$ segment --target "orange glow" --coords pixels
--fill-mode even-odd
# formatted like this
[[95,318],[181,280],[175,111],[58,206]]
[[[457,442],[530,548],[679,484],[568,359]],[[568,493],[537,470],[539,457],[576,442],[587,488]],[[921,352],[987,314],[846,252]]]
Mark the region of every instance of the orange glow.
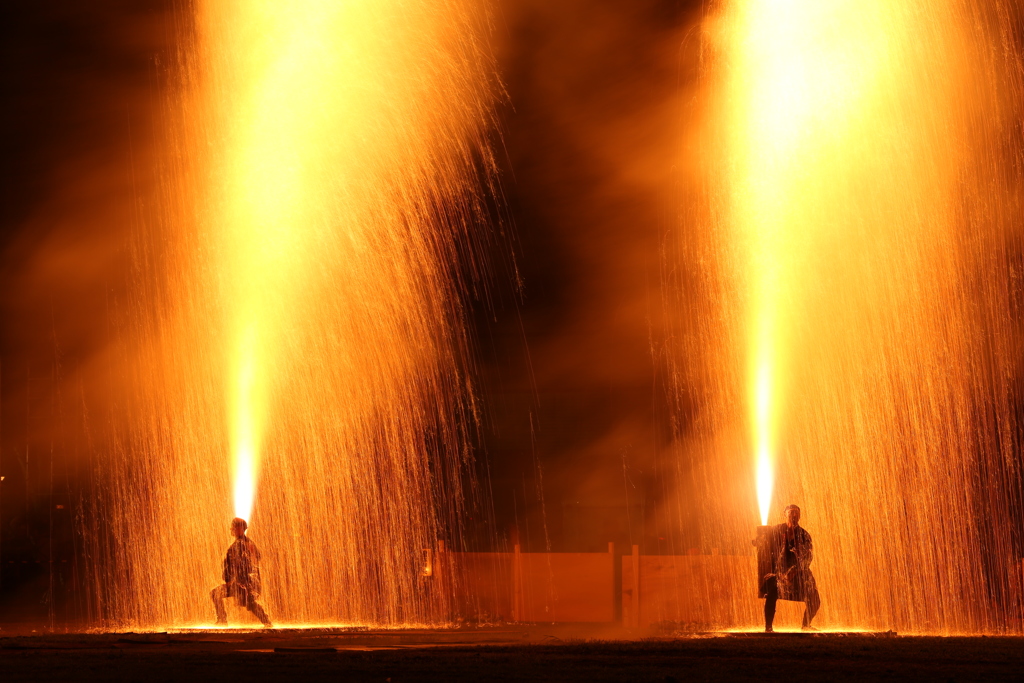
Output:
[[246,520],[250,519],[254,500],[259,462],[259,455],[257,417],[262,415],[261,402],[256,394],[259,387],[255,386],[258,358],[255,348],[255,336],[250,327],[249,333],[243,335],[237,350],[237,364],[233,369],[233,401],[230,413],[232,417],[231,431],[232,437],[232,468],[235,516]]
[[[157,245],[139,271],[155,320],[140,331],[153,352],[139,363],[141,417],[131,438],[132,462],[112,485],[126,503],[119,522],[124,577],[118,576],[114,617],[130,627],[201,623],[213,618],[205,594],[219,581],[232,513],[249,521],[252,536],[263,552],[264,603],[275,623],[421,623],[436,618],[446,595],[423,592],[416,572],[426,548],[460,515],[472,398],[464,368],[468,343],[463,317],[466,277],[477,276],[475,227],[483,222],[482,180],[494,172],[488,147],[492,82],[485,7],[474,0],[202,0],[180,6],[197,12],[182,33],[193,42],[183,44],[168,146]],[[167,534],[148,534],[136,520],[139,508],[158,512]]]
[[[295,602],[305,616],[360,618],[386,622],[410,611],[412,583],[405,570],[434,535],[435,513],[460,502],[454,486],[451,501],[434,501],[428,473],[430,458],[462,451],[454,424],[465,387],[454,367],[461,337],[455,264],[475,191],[470,159],[485,117],[488,82],[474,47],[478,8],[466,1],[355,0],[351,1],[204,0],[200,5],[204,74],[203,97],[214,138],[206,158],[211,266],[216,274],[227,419],[235,516],[257,520],[260,536],[282,561],[276,573],[292,577],[292,585],[269,583],[283,594],[308,596]],[[304,559],[310,523],[331,519],[324,529],[339,555],[330,561]],[[374,547],[388,549],[371,557],[355,549],[375,536]],[[371,575],[378,577],[361,597],[351,584]],[[436,431],[441,448],[428,452],[422,435]],[[285,619],[271,594],[268,607]],[[262,474],[273,470],[272,484]]]
[[766,525],[768,520],[774,483],[772,456],[772,398],[771,367],[767,361],[760,364],[756,379],[755,398],[756,462],[756,487],[758,504],[762,525]]
[[791,362],[789,334],[800,311],[799,296],[807,284],[804,267],[808,246],[827,236],[832,227],[823,217],[826,207],[816,184],[830,173],[831,154],[841,163],[858,154],[858,129],[879,105],[876,94],[892,76],[890,37],[908,29],[908,14],[886,2],[791,0],[739,0],[731,4],[726,20],[730,37],[730,75],[724,96],[730,103],[728,126],[728,214],[739,248],[739,273],[745,285],[749,395],[757,498],[762,524],[767,524],[774,484],[779,424],[791,399],[779,380],[788,373]]
[[[256,493],[269,412],[269,393],[287,367],[283,348],[288,342],[285,331],[301,322],[294,317],[308,289],[308,256],[325,228],[321,205],[323,184],[314,174],[330,166],[332,149],[323,139],[336,133],[330,117],[343,121],[353,102],[323,82],[339,64],[343,44],[337,41],[339,22],[360,22],[359,11],[328,3],[310,1],[287,4],[256,0],[242,3],[204,2],[202,24],[216,41],[209,72],[214,93],[231,96],[212,100],[223,126],[221,146],[212,160],[216,188],[214,221],[221,239],[216,244],[224,302],[228,409],[235,515],[249,520]],[[347,78],[373,78],[357,69]]]
[[[322,275],[340,265],[318,265],[319,254],[341,240],[352,253],[341,267],[355,273],[373,267],[383,232],[394,231],[397,217],[375,216],[373,202],[390,200],[352,176],[363,171],[375,172],[367,157],[416,169],[409,155],[426,152],[435,133],[428,126],[410,148],[398,149],[402,135],[381,129],[381,123],[403,106],[401,98],[425,96],[400,78],[409,56],[392,48],[381,4],[366,2],[336,3],[311,0],[282,4],[268,0],[218,1],[201,3],[201,25],[206,32],[211,114],[223,134],[210,160],[214,236],[211,251],[217,257],[225,323],[224,348],[235,515],[250,520],[257,492],[275,389],[280,389],[294,366],[298,330],[309,326],[300,316],[319,313],[303,310],[322,282]],[[429,116],[422,103],[410,102],[405,115]],[[391,73],[385,100],[381,77]],[[382,295],[367,290],[368,304]],[[346,354],[359,353],[355,346],[345,349]]]
[[[722,481],[744,478],[744,509],[754,492],[762,523],[784,503],[796,503],[816,544],[814,572],[824,600],[820,624],[918,632],[984,632],[1017,609],[995,585],[1020,572],[1012,563],[1015,533],[1008,523],[1021,504],[1004,482],[1017,480],[1004,433],[1018,420],[1011,387],[1018,381],[1020,337],[1012,315],[1017,287],[1012,271],[1019,245],[1020,65],[1016,7],[968,0],[726,0],[705,26],[710,45],[706,58],[708,207],[708,257],[721,264],[721,324],[728,341],[711,358],[719,377],[705,447],[715,465],[704,465],[707,500],[731,502]],[[722,535],[748,536],[750,515],[735,514],[726,506],[721,516],[736,516]]]

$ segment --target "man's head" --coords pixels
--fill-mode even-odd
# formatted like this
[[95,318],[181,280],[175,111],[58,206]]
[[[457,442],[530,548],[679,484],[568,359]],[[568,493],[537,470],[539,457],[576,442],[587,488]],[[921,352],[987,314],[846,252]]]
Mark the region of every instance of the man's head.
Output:
[[801,512],[799,507],[791,504],[785,508],[785,517],[787,525],[792,528],[798,526],[800,520]]
[[245,535],[247,528],[247,523],[244,519],[236,517],[231,521],[231,534],[237,538],[241,538]]

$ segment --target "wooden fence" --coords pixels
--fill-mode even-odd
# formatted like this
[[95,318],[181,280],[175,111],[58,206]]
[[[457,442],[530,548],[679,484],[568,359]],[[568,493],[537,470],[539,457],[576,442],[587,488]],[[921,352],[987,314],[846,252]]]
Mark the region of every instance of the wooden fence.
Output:
[[[681,556],[641,556],[637,546],[618,563],[611,543],[607,553],[523,553],[517,545],[512,553],[445,553],[442,544],[434,564],[452,588],[455,618],[473,621],[612,623],[620,620],[625,627],[646,628],[661,624],[692,628],[723,629],[755,628],[763,623],[762,604],[756,594],[756,564],[754,556],[691,555]],[[784,628],[801,614],[802,605],[780,602],[777,623]]]
[[675,624],[696,629],[725,629],[754,627],[763,622],[762,602],[757,598],[756,558],[751,556],[698,555],[676,556],[641,556],[634,545],[632,555],[622,557],[622,611],[623,625],[629,627],[646,627],[657,624]]

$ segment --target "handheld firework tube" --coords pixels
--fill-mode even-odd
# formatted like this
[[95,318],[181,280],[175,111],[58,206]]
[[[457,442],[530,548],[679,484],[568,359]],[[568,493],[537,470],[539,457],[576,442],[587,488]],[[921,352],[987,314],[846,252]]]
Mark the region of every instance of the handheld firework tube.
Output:
[[757,575],[758,597],[764,599],[767,595],[765,587],[766,577],[776,573],[775,563],[778,553],[779,538],[774,526],[770,525],[756,526],[756,537],[754,543],[756,547],[757,561]]

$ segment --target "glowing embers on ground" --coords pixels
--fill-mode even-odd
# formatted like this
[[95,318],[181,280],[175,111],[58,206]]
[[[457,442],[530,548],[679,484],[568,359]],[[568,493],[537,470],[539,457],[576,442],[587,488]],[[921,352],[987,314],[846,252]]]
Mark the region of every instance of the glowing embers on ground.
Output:
[[166,292],[139,305],[154,323],[141,329],[146,356],[138,363],[139,415],[110,488],[120,502],[114,519],[119,559],[107,608],[113,620],[138,626],[201,623],[211,618],[205,595],[218,580],[231,512],[250,521],[252,535],[262,551],[265,604],[276,623],[423,623],[437,618],[445,591],[424,592],[415,568],[442,528],[457,528],[468,399],[462,357],[466,347],[461,310],[463,257],[474,251],[470,229],[479,217],[478,186],[490,113],[490,63],[481,50],[487,28],[481,5],[471,0],[357,0],[350,2],[246,0],[206,0],[195,4],[195,44],[185,51],[177,127],[169,135],[165,234],[153,237],[139,268],[143,291],[151,279],[166,283]]
[[705,374],[722,378],[708,395],[703,473],[707,545],[718,546],[723,536],[749,543],[752,522],[735,511],[751,508],[750,499],[731,495],[737,481],[747,481],[763,516],[789,502],[800,503],[817,548],[814,568],[823,599],[822,622],[879,630],[960,632],[1001,629],[1020,589],[1019,573],[1007,559],[1019,553],[1009,523],[1020,511],[1010,440],[1016,421],[1011,399],[1020,334],[1010,322],[1012,237],[1018,217],[1018,144],[1006,145],[1019,121],[1018,55],[1012,5],[961,0],[890,2],[886,0],[733,0],[709,21],[707,164],[711,185],[707,257],[722,265],[718,307],[727,340]]

